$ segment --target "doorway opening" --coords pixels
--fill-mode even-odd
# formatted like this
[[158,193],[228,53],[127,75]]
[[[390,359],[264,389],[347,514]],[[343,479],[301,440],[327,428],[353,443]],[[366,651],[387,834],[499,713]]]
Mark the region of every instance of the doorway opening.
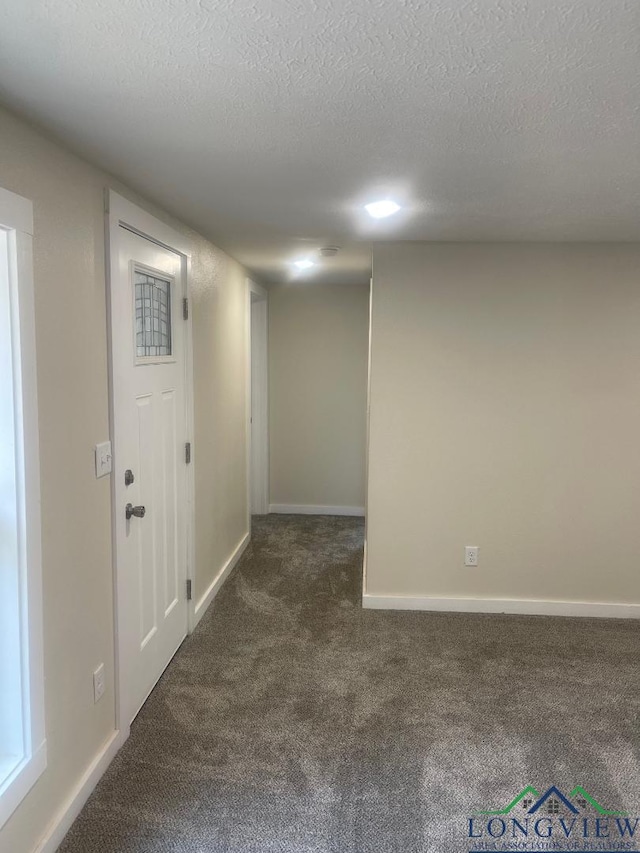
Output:
[[266,290],[250,280],[247,283],[247,305],[249,317],[249,365],[248,400],[249,422],[248,426],[249,444],[248,477],[249,482],[248,497],[250,515],[264,515],[269,513],[269,430],[268,419],[269,415],[268,398],[268,296]]

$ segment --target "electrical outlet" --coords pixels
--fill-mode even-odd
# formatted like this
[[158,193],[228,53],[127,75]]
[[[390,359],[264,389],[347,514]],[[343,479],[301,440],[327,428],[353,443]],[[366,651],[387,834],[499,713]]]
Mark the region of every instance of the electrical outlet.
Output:
[[94,703],[97,703],[103,696],[105,689],[105,671],[104,664],[102,664],[93,672],[94,697]]
[[465,566],[473,567],[478,566],[479,556],[479,550],[478,546],[465,546]]

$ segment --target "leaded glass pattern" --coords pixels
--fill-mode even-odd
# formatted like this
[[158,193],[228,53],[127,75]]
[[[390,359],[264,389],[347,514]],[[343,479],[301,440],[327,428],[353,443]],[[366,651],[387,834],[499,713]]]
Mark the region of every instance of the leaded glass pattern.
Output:
[[171,282],[148,273],[135,270],[134,274],[135,280],[136,354],[138,358],[164,356],[171,356]]

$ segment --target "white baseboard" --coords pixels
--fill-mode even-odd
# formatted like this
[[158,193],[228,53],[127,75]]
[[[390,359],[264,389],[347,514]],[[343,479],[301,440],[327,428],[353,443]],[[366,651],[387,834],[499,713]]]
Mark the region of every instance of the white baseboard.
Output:
[[250,532],[247,532],[237,545],[232,554],[220,570],[204,594],[195,604],[192,625],[192,630],[197,625],[226,579],[241,557],[250,541]]
[[357,516],[361,517],[365,515],[365,507],[323,505],[303,505],[269,504],[269,513],[284,514],[319,515],[348,516]]
[[55,816],[46,829],[43,837],[34,849],[33,853],[55,853],[76,818],[111,762],[129,735],[116,730],[110,737],[86,770],[67,800]]
[[368,609],[406,610],[475,613],[496,613],[529,615],[640,619],[640,605],[604,602],[556,601],[550,600],[458,598],[404,596],[389,596],[364,593],[362,597],[362,607]]
[[367,583],[367,543],[366,530],[365,535],[363,550],[363,557],[362,580],[362,594],[363,600],[366,595]]

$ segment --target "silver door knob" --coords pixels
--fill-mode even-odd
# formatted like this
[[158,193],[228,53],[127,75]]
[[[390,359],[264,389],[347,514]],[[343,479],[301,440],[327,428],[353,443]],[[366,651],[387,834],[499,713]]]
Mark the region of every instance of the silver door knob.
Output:
[[128,503],[125,508],[125,513],[127,521],[134,516],[139,518],[143,518],[145,516],[146,512],[145,506],[134,506],[130,503]]

